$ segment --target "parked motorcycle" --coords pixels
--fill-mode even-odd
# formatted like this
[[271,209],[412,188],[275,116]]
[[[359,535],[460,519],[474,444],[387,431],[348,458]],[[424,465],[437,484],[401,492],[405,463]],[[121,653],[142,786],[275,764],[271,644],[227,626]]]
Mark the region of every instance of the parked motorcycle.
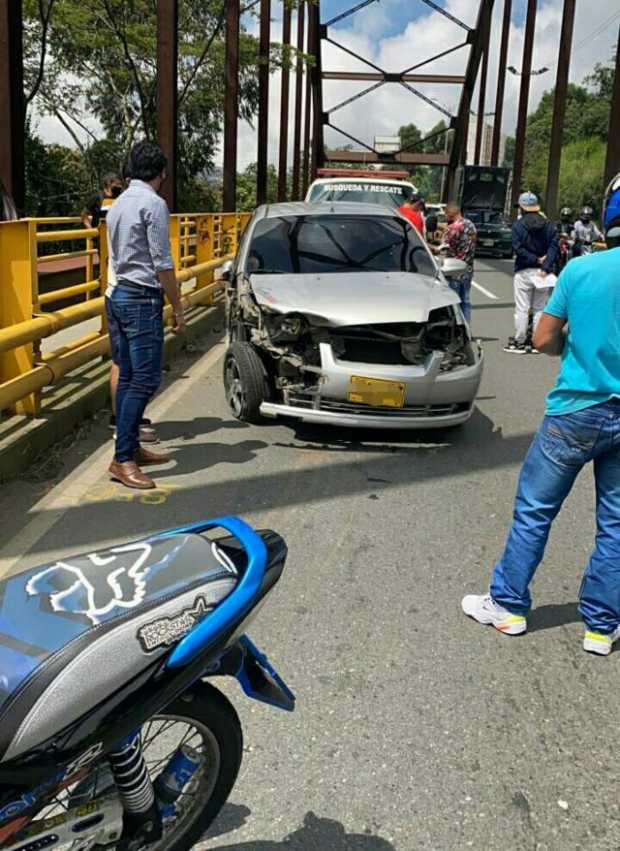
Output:
[[[62,560],[15,575],[0,583],[0,847],[15,851],[33,851],[63,847],[78,851],[99,847],[180,851],[196,843],[218,814],[235,783],[242,756],[242,729],[233,705],[208,680],[220,676],[235,676],[247,696],[290,711],[296,699],[274,669],[244,633],[249,623],[283,571],[288,548],[274,531],[257,532],[238,518],[225,517],[172,529],[131,543]],[[213,537],[219,527],[228,535]]]

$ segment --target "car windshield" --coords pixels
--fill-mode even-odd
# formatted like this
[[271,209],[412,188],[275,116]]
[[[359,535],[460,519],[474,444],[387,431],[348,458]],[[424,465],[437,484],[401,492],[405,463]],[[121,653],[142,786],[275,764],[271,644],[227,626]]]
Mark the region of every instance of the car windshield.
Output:
[[283,217],[262,219],[257,225],[253,235],[246,265],[247,271],[252,274],[303,274],[349,272],[411,272],[435,276],[436,266],[416,230],[403,218],[386,217],[325,215],[321,216]]
[[351,180],[338,183],[324,184],[318,184],[311,188],[308,200],[313,203],[320,202],[330,202],[341,201],[358,203],[377,204],[391,208],[400,207],[411,194],[411,186],[396,183],[390,184],[355,183]]

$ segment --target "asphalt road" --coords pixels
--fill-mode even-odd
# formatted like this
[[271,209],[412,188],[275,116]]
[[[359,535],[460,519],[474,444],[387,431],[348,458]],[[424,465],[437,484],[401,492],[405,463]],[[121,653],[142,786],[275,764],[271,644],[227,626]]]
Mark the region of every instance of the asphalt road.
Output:
[[500,350],[513,320],[509,263],[479,263],[476,281],[497,298],[474,291],[473,331],[485,341],[486,369],[475,416],[463,429],[407,435],[356,433],[272,423],[260,427],[237,424],[226,410],[216,352],[189,368],[181,363],[153,410],[175,460],[155,473],[161,488],[153,497],[140,497],[108,482],[104,471],[110,448],[103,423],[65,453],[64,463],[80,465],[52,481],[32,479],[4,487],[0,502],[3,532],[0,568],[10,570],[211,515],[233,512],[283,533],[291,550],[286,572],[251,631],[298,696],[298,710],[291,716],[245,700],[234,683],[225,688],[240,713],[245,733],[245,758],[237,788],[203,847],[216,851],[405,851],[459,849],[530,851],[584,849],[606,851],[620,847],[616,757],[620,736],[616,703],[620,653],[603,660],[583,654],[576,603],[580,579],[594,536],[591,474],[584,472],[558,521],[534,586],[536,608],[526,637],[510,638],[465,619],[459,607],[463,593],[484,591],[507,530],[518,468],[542,414],[545,392],[553,380],[557,364],[542,356],[516,357]]

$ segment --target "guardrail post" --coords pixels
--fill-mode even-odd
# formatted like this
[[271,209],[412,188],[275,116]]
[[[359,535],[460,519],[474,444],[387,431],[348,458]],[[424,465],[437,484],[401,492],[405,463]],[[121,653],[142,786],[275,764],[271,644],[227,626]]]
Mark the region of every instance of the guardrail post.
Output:
[[[33,304],[38,301],[36,221],[24,219],[0,224],[0,327],[5,328],[18,323],[31,320],[33,316]],[[26,344],[0,354],[0,383],[8,381],[32,370],[34,365],[34,354],[32,344]],[[32,393],[24,398],[11,407],[15,412],[34,415],[39,412],[40,404],[37,394]]]
[[170,241],[172,257],[176,270],[180,272],[181,266],[181,218],[186,218],[185,214],[184,216],[178,214],[170,216],[169,229],[170,227]]

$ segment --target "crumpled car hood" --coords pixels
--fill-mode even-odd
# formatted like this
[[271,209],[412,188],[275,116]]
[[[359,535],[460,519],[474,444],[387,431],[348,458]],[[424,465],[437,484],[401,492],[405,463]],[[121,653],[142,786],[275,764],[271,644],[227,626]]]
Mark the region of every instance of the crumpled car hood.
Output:
[[250,279],[254,294],[259,305],[277,313],[299,313],[318,323],[338,326],[427,321],[430,311],[449,305],[459,305],[459,298],[446,284],[428,276],[411,273],[351,272],[353,273],[276,275],[252,275]]

